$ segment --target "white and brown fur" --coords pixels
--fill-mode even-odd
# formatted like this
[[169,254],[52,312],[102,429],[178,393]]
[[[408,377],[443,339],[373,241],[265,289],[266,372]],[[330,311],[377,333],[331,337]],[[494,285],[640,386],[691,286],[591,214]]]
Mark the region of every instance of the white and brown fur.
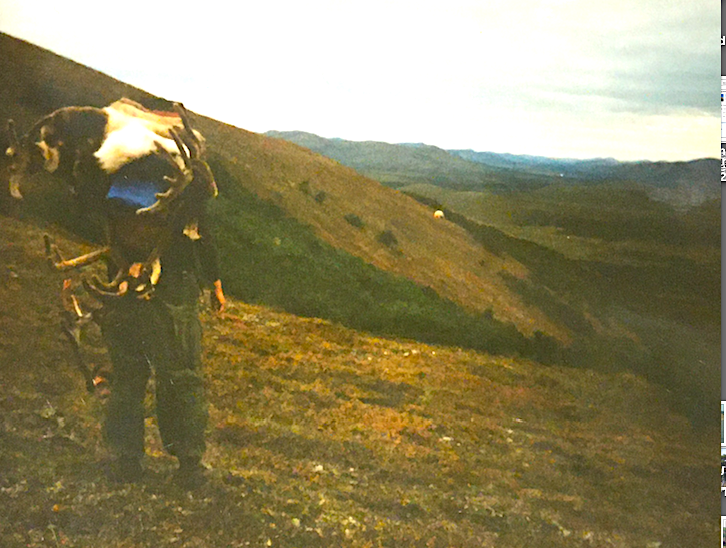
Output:
[[[171,153],[180,162],[178,158],[179,150],[170,133],[172,129],[180,130],[184,125],[180,116],[174,112],[152,111],[129,99],[123,98],[102,109],[107,117],[107,121],[103,143],[94,154],[105,173],[113,173],[129,162],[155,152],[157,143]],[[204,144],[204,139],[200,133],[193,130],[200,143]]]
[[[11,160],[10,193],[17,198],[22,197],[21,188],[24,178],[41,168],[50,173],[58,173],[74,181],[81,177],[78,170],[84,170],[83,176],[88,178],[88,169],[98,168],[105,175],[113,174],[125,165],[147,155],[154,154],[159,146],[167,150],[182,168],[184,163],[179,156],[179,150],[170,133],[171,129],[183,127],[182,119],[177,113],[152,111],[129,99],[123,98],[104,108],[70,106],[59,109],[38,121],[20,142],[16,140],[6,151]],[[204,143],[203,137],[195,129],[194,133],[200,143]]]

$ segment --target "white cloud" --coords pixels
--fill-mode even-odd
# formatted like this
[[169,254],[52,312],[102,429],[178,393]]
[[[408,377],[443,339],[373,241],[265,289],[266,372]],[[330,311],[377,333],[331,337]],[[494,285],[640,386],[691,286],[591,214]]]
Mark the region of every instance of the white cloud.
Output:
[[183,101],[192,109],[254,131],[297,129],[332,137],[389,141],[421,141],[439,146],[562,156],[614,156],[619,158],[680,159],[712,155],[720,133],[717,96],[719,56],[716,39],[720,25],[720,8],[710,0],[692,2],[551,0],[514,2],[373,0],[364,2],[326,0],[249,2],[127,2],[122,5],[96,2],[67,1],[61,10],[57,2],[0,0],[0,29],[43,46],[157,94]]

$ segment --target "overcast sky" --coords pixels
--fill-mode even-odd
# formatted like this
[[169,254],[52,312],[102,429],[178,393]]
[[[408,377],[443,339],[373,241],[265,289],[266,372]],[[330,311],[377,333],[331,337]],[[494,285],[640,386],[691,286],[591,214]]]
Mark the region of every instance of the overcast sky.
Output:
[[393,142],[422,142],[440,147],[576,158],[613,157],[623,160],[678,160],[719,156],[720,4],[711,0],[519,0],[352,0],[164,1],[126,2],[0,0],[0,31],[19,37],[165,98],[182,101],[192,110],[252,131],[303,130],[326,137]]

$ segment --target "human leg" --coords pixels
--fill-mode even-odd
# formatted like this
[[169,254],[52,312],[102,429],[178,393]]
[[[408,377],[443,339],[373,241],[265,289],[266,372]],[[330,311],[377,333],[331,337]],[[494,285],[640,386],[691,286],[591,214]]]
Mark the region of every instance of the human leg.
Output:
[[161,328],[157,334],[161,339],[154,345],[157,351],[154,361],[156,377],[157,416],[163,443],[169,453],[179,458],[180,463],[199,463],[205,450],[204,434],[208,415],[204,392],[201,362],[201,331],[196,301],[179,305],[173,305],[163,302],[157,302],[157,312],[160,316],[158,324]]
[[116,459],[116,477],[122,481],[133,481],[141,476],[141,466],[140,461],[144,453],[144,399],[148,380],[150,375],[149,360],[142,337],[144,311],[142,308],[145,303],[133,303],[135,306],[119,306],[107,311],[101,326],[112,364],[114,377],[106,412],[104,427],[105,438]]

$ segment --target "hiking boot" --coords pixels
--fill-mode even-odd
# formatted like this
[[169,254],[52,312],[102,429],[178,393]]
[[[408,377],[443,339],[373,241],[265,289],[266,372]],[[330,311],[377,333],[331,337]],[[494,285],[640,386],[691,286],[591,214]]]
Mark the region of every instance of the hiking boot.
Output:
[[143,476],[143,470],[141,464],[140,459],[131,457],[121,457],[112,462],[108,476],[109,480],[115,483],[134,483],[140,481]]
[[199,488],[207,482],[207,478],[205,475],[205,469],[198,458],[179,458],[179,467],[174,474],[174,481],[177,485],[186,490],[193,490]]

